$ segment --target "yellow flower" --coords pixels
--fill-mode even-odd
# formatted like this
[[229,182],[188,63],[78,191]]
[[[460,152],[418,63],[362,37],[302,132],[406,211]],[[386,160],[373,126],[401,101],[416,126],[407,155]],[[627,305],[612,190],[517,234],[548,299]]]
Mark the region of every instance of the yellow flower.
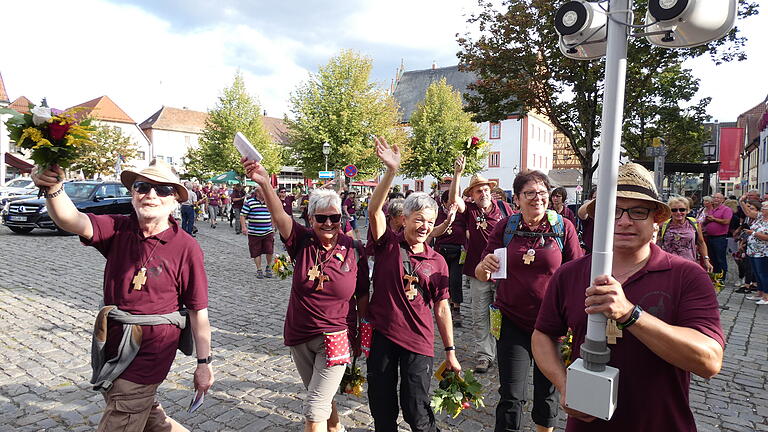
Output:
[[52,147],[52,146],[51,142],[46,139],[40,139],[35,146],[32,147],[32,149],[37,149],[43,147]]

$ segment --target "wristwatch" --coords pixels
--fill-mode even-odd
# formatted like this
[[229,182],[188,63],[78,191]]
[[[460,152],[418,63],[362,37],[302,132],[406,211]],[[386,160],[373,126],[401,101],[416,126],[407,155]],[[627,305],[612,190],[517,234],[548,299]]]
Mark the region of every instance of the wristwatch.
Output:
[[625,322],[621,323],[616,323],[617,328],[620,330],[624,330],[632,325],[638,320],[640,316],[643,311],[639,305],[635,305],[629,317]]
[[197,360],[197,364],[208,364],[212,363],[212,355],[210,355],[206,358],[198,358]]

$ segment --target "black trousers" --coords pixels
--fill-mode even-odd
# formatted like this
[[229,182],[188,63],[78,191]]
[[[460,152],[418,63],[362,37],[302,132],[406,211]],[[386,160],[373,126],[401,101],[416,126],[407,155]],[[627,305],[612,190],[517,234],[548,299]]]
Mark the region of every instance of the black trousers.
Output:
[[[507,317],[502,315],[502,325],[500,337],[497,343],[497,352],[500,384],[499,391],[501,397],[496,409],[496,419],[495,432],[517,431],[521,428],[523,407],[526,401],[527,381],[530,367],[532,362],[531,339],[531,333],[516,326]],[[558,411],[558,394],[554,386],[543,374],[534,363],[533,377],[534,393],[534,401],[531,415],[534,423],[544,427],[554,427]]]
[[399,410],[397,392],[398,368],[400,375],[400,403],[403,413],[403,417],[413,432],[434,432],[438,431],[430,404],[429,388],[432,375],[433,358],[411,352],[399,346],[380,333],[374,330],[372,337],[370,355],[367,361],[367,372],[369,404],[376,432],[396,432],[398,428],[397,419]]
[[461,245],[445,244],[439,246],[438,251],[444,258],[449,268],[449,289],[451,302],[458,304],[463,303],[462,279],[463,265],[459,263],[461,254]]

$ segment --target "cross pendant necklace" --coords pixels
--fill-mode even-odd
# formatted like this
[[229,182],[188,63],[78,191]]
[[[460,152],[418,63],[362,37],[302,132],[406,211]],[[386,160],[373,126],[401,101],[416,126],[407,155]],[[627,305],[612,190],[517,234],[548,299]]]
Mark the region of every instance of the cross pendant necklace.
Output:
[[617,338],[622,338],[623,334],[622,330],[617,327],[616,321],[612,319],[608,319],[606,325],[606,334],[607,340],[609,344],[617,344]]
[[409,274],[405,274],[403,279],[407,282],[404,290],[405,294],[409,301],[413,300],[417,296],[418,292],[413,285],[414,282],[418,282],[418,277]]
[[324,282],[330,280],[329,276],[323,273],[324,269],[326,263],[334,256],[330,252],[325,260],[320,260],[320,251],[319,246],[316,253],[315,265],[310,268],[307,274],[309,281],[314,281],[316,278],[318,282],[315,291],[322,291],[324,287]]
[[142,290],[143,286],[147,282],[146,271],[147,273],[146,265],[151,258],[153,257],[154,253],[161,241],[159,237],[157,237],[156,242],[150,253],[141,266],[133,278],[131,282],[133,290],[138,291]]

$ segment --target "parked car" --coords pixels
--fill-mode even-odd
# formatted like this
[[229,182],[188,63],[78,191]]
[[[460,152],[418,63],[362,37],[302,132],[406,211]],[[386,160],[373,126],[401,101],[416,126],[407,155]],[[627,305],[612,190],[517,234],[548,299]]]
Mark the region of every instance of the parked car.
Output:
[[[64,184],[65,193],[72,199],[74,204],[81,212],[99,214],[129,214],[133,212],[131,201],[130,191],[118,182],[73,181]],[[27,233],[37,228],[56,230],[63,233],[64,231],[57,227],[48,214],[45,199],[34,197],[8,202],[2,210],[1,222],[14,232],[19,233]]]
[[37,189],[30,177],[17,177],[7,182],[5,186],[0,187],[0,199],[11,196],[30,195],[34,193]]

